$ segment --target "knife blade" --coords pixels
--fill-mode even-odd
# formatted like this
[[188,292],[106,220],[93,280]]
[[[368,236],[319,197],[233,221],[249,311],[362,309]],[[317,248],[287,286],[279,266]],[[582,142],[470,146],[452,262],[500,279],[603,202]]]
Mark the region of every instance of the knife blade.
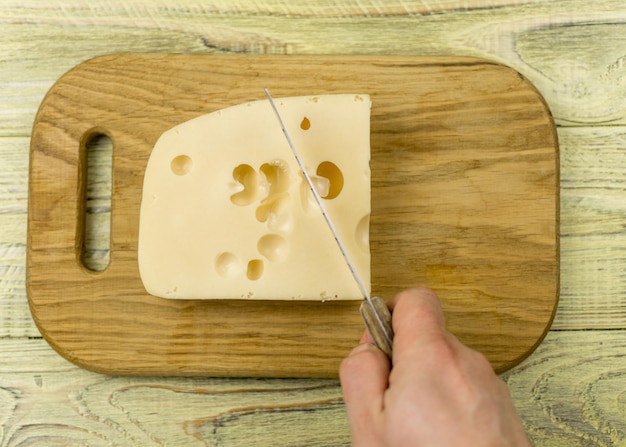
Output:
[[314,186],[313,182],[302,161],[298,151],[285,125],[281,115],[268,89],[263,89],[278,120],[282,130],[306,181],[338,246],[352,275],[365,299],[360,308],[360,312],[367,328],[377,346],[391,359],[393,340],[393,331],[391,323],[391,315],[384,301],[379,297],[371,297],[352,260],[336,229],[335,225],[326,210],[321,197]]

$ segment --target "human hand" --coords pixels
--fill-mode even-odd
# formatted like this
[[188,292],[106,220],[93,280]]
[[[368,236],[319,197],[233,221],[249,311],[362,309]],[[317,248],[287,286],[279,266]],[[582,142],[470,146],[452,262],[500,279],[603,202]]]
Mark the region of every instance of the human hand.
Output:
[[393,326],[395,334],[393,346],[393,369],[384,353],[374,346],[371,337],[366,332],[360,343],[341,364],[340,377],[348,415],[353,445],[359,447],[482,446],[530,446],[506,384],[497,377],[487,359],[481,354],[467,347],[445,329],[445,322],[438,297],[430,289],[409,289],[397,295],[391,303],[393,307]]

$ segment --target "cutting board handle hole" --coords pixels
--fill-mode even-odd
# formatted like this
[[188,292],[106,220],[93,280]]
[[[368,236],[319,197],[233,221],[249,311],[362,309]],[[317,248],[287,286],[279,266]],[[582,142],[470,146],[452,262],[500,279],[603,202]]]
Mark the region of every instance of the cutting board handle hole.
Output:
[[82,213],[83,224],[78,226],[80,234],[78,236],[80,251],[79,255],[80,261],[85,268],[93,272],[103,272],[110,264],[111,209],[113,144],[111,138],[102,131],[96,129],[88,132],[84,135],[81,145],[83,180],[81,187]]

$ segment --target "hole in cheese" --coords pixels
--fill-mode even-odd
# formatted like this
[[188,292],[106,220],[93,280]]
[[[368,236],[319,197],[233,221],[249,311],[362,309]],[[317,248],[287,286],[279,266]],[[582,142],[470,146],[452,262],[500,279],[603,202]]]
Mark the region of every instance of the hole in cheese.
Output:
[[263,276],[264,268],[264,261],[257,259],[249,261],[246,275],[249,280],[255,281],[259,279]]
[[172,159],[170,166],[172,171],[175,175],[182,176],[188,174],[191,170],[193,166],[193,161],[189,156],[185,155],[180,155]]
[[268,196],[271,197],[271,196],[288,190],[289,186],[289,175],[287,165],[283,160],[276,160],[270,163],[265,163],[260,167],[260,171],[264,174],[267,181],[270,187]]
[[323,161],[318,167],[316,172],[318,176],[328,179],[329,183],[328,193],[321,196],[326,199],[335,199],[341,192],[344,185],[344,178],[340,169],[333,163],[329,161]]
[[280,262],[287,258],[289,251],[289,244],[286,239],[279,235],[275,234],[266,234],[260,238],[257,244],[258,252],[270,261],[275,262]]
[[228,252],[224,252],[217,256],[215,263],[215,270],[221,277],[226,278],[232,278],[238,276],[242,272],[243,268],[242,264],[235,254]]
[[239,206],[247,206],[254,202],[257,198],[260,192],[260,180],[257,172],[250,165],[242,164],[233,169],[233,179],[243,186],[243,190],[232,195],[231,200],[232,203]]
[[271,163],[264,163],[260,168],[261,173],[265,176],[269,189],[266,197],[261,201],[261,205],[257,208],[255,216],[259,222],[276,222],[288,209],[290,198],[288,191],[289,188],[290,178],[285,162],[278,159]]
[[320,197],[325,198],[329,194],[330,190],[331,183],[328,179],[324,177],[312,176],[311,179],[313,186]]
[[367,214],[359,220],[355,230],[355,237],[356,245],[365,253],[369,253],[370,249],[369,240],[370,214]]
[[283,193],[283,194],[271,196],[271,199],[264,200],[262,205],[257,208],[256,215],[256,219],[260,222],[265,222],[273,218],[278,218],[288,210],[290,198],[288,193]]

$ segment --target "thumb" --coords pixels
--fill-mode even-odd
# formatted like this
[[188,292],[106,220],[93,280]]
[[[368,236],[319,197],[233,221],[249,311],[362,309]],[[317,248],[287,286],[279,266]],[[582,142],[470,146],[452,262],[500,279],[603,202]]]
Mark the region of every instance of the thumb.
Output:
[[340,366],[340,378],[349,420],[353,445],[366,445],[372,442],[376,432],[376,426],[384,407],[384,395],[387,388],[390,369],[390,364],[384,353],[370,343],[362,343],[352,350],[348,357],[343,360]]

